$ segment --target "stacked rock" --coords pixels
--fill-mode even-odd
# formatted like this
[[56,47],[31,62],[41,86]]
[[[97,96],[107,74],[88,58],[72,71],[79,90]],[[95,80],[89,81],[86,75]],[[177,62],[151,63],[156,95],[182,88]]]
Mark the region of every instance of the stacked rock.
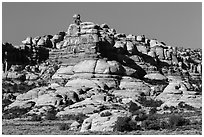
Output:
[[96,53],[97,45],[98,41],[99,43],[98,30],[99,26],[91,22],[83,22],[79,24],[81,25],[73,24],[71,24],[68,29],[67,34],[65,37],[64,43],[62,47],[63,48],[67,48],[68,52],[73,53],[85,52],[86,53]]

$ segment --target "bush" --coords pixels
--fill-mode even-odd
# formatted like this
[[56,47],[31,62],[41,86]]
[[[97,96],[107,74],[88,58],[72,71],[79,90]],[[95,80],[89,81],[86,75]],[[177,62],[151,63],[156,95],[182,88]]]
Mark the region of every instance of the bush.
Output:
[[111,116],[113,114],[111,112],[107,111],[102,113],[101,112],[100,116],[103,117]]
[[140,130],[141,128],[141,126],[136,124],[138,123],[137,122],[129,121],[128,123],[130,127],[130,130]]
[[55,110],[51,110],[50,112],[49,110],[45,116],[45,119],[48,120],[55,120],[57,118],[56,115],[56,111]]
[[70,114],[63,116],[63,119],[70,120],[75,120],[80,123],[83,123],[84,119],[88,118],[85,114],[81,113],[77,113],[79,114]]
[[142,121],[147,119],[147,116],[145,112],[143,111],[134,111],[136,112],[132,113],[133,116],[137,115],[136,116],[134,120],[137,121]]
[[187,104],[184,103],[186,102],[180,102],[178,105],[179,108],[184,108],[188,110],[195,110],[195,108]]
[[131,101],[127,104],[128,106],[128,111],[132,113],[135,111],[136,111],[142,107],[139,106],[135,103]]
[[70,127],[70,125],[66,123],[61,123],[59,126],[59,130],[68,130]]
[[160,125],[160,121],[158,116],[156,115],[149,114],[146,119],[147,120],[142,121],[142,127],[149,130],[151,129],[154,130],[159,130],[161,128]]
[[149,129],[158,130],[160,129],[160,121],[159,120],[155,120],[147,119],[148,120],[144,120],[142,123],[142,127],[144,127],[146,129],[151,130]]
[[114,131],[118,131],[122,132],[127,131],[131,131],[131,126],[130,128],[129,121],[132,120],[128,117],[118,117],[115,127],[114,126]]
[[32,115],[31,121],[41,121],[42,119],[40,115]]
[[176,127],[180,126],[187,125],[190,123],[190,120],[186,119],[179,115],[174,115],[170,116],[168,120],[170,128],[171,127]]
[[168,129],[170,127],[168,122],[164,121],[161,121],[160,123],[160,127],[163,129]]
[[8,119],[19,118],[23,115],[27,113],[29,110],[30,112],[30,108],[25,108],[13,107],[13,108],[3,111],[3,115],[2,118],[4,119]]
[[147,99],[147,98],[142,96],[142,98],[141,96],[138,100],[139,103],[145,107],[160,107],[163,103],[163,101],[159,100]]
[[149,114],[151,115],[156,114],[157,110],[156,107],[154,107],[150,109]]

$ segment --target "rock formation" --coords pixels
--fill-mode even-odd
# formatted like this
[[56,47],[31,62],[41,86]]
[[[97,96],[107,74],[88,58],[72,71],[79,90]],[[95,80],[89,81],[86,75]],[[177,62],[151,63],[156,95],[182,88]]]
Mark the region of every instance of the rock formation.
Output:
[[[156,39],[151,39],[147,38],[143,35],[137,36],[131,34],[117,33],[115,29],[111,28],[105,23],[100,25],[90,22],[81,22],[77,15],[73,24],[69,24],[67,32],[60,32],[55,35],[38,36],[34,38],[28,37],[22,41],[23,45],[17,46],[8,43],[4,43],[2,49],[4,71],[3,74],[3,91],[10,94],[4,94],[4,98],[11,101],[4,106],[4,111],[11,109],[15,107],[22,108],[28,108],[27,116],[32,114],[43,115],[50,106],[58,111],[56,116],[61,117],[64,115],[82,113],[91,116],[82,123],[81,131],[113,131],[119,117],[124,117],[130,114],[127,108],[129,102],[132,101],[139,106],[143,106],[139,103],[139,98],[143,97],[155,99],[164,101],[160,109],[165,106],[178,106],[179,102],[184,102],[196,108],[202,107],[201,102],[201,72],[202,65],[201,50],[194,50],[167,46],[164,42],[160,42]],[[26,89],[20,94],[13,93],[20,91],[20,84],[14,81],[20,81],[28,86],[32,85],[32,89]],[[101,117],[101,113],[104,113],[110,109],[110,116]],[[9,89],[6,85],[10,85],[13,89]],[[14,91],[14,85],[16,86]]]

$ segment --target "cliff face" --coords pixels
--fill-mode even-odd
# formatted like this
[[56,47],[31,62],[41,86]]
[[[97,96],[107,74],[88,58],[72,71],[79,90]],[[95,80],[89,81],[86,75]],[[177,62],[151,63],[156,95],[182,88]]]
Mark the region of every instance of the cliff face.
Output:
[[[7,110],[17,107],[21,108],[26,106],[30,110],[29,114],[39,113],[35,109],[43,106],[50,105],[59,110],[58,116],[74,113],[92,114],[97,112],[101,112],[103,107],[109,109],[116,109],[112,103],[119,103],[121,109],[131,101],[139,105],[139,98],[143,97],[154,99],[158,99],[163,101],[163,107],[173,105],[177,107],[180,102],[184,102],[197,108],[201,107],[201,54],[201,50],[194,50],[167,46],[164,42],[160,42],[155,39],[147,39],[144,35],[136,36],[131,34],[127,35],[122,33],[118,33],[106,24],[98,25],[92,22],[83,22],[78,25],[74,24],[69,25],[67,32],[61,32],[53,36],[49,35],[33,38],[28,37],[26,40],[22,41],[23,45],[15,47],[8,43],[3,44],[3,60],[4,70],[3,77],[4,83],[3,88],[3,92],[11,92],[11,94],[4,94],[4,98],[11,100],[11,96],[15,98],[11,103],[6,104],[4,109]],[[34,86],[30,89],[21,90],[20,83],[16,84],[14,80],[18,80],[28,86]],[[8,89],[12,84],[15,85],[15,89]],[[12,94],[18,91],[24,92],[22,94]],[[157,109],[162,113],[163,109],[162,107]]]

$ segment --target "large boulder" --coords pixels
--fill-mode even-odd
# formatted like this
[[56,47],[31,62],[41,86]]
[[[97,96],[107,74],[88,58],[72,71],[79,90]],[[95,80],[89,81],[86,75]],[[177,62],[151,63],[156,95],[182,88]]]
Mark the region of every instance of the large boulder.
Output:
[[49,105],[53,106],[60,105],[56,103],[61,102],[59,101],[63,99],[59,97],[58,97],[54,94],[45,94],[41,96],[39,96],[36,100],[36,104],[34,105],[39,106]]
[[[124,110],[103,110],[105,111],[91,115],[89,118],[85,119],[82,125],[81,132],[90,131],[106,131],[106,132],[110,131],[114,132],[113,131],[117,130],[117,124],[121,123],[119,122],[120,118],[125,118],[131,115],[126,111]],[[124,124],[126,124],[125,122]]]
[[23,94],[18,95],[16,98],[16,100],[21,101],[32,100],[37,98],[42,95],[46,93],[47,90],[46,89],[48,88],[44,87],[38,87],[40,88],[35,88],[31,90],[30,90],[27,92]]
[[85,60],[80,62],[73,67],[73,72],[76,73],[84,73],[101,74],[106,74],[123,75],[124,73],[124,69],[121,64],[115,61],[108,61],[101,59],[97,59],[99,60]]
[[67,31],[67,35],[70,36],[78,36],[79,32],[79,26],[75,24],[70,24],[68,30]]

